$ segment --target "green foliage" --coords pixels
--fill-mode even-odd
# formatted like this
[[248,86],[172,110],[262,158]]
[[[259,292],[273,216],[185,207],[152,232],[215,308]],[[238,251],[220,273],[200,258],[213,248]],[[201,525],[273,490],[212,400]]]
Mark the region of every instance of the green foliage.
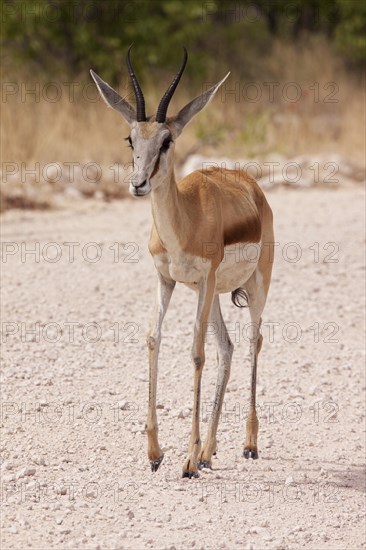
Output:
[[366,4],[358,0],[122,0],[0,0],[1,14],[1,42],[3,58],[16,67],[24,64],[35,73],[44,72],[48,77],[64,75],[88,79],[88,68],[93,68],[114,84],[121,78],[128,46],[134,42],[133,57],[136,61],[136,71],[142,80],[151,78],[151,73],[165,79],[165,70],[173,71],[179,63],[182,45],[186,45],[191,56],[187,69],[188,78],[195,80],[211,77],[218,65],[235,68],[236,73],[244,77],[252,77],[256,69],[258,55],[270,50],[274,36],[296,41],[310,33],[325,33],[347,60],[359,62],[365,59]]
[[356,4],[347,0],[337,0],[337,5],[339,10],[340,20],[335,33],[335,42],[341,52],[351,61],[357,63],[366,61],[366,3],[361,1]]

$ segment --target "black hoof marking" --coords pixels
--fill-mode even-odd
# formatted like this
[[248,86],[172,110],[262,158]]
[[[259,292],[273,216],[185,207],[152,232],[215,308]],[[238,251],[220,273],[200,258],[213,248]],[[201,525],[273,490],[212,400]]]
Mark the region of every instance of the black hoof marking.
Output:
[[198,478],[199,476],[198,472],[183,471],[182,476],[182,478],[190,478],[188,479],[194,478]]
[[244,458],[248,459],[251,458],[255,460],[256,459],[258,459],[258,452],[257,450],[245,449],[244,448],[243,454]]
[[212,466],[210,462],[206,461],[205,462],[204,460],[199,462],[198,467],[200,469],[207,468],[212,470]]
[[150,461],[151,469],[152,472],[156,472],[158,469],[164,457],[164,455],[163,455],[156,460],[152,460]]

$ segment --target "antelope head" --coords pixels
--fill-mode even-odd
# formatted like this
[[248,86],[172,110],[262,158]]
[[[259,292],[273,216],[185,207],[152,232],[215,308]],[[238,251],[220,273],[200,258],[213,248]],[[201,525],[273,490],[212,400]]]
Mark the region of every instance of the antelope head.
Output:
[[169,180],[169,176],[173,171],[175,141],[189,121],[208,104],[229,73],[218,83],[187,104],[174,117],[167,117],[168,106],[178,85],[186,65],[188,56],[185,47],[183,60],[179,69],[161,100],[159,104],[155,115],[146,117],[144,96],[137,78],[133,69],[130,57],[131,45],[128,51],[126,61],[136,100],[136,111],[126,99],[121,96],[92,70],[90,72],[102,97],[107,104],[121,114],[130,127],[130,133],[127,139],[132,150],[134,171],[130,181],[129,191],[134,197],[146,195]]

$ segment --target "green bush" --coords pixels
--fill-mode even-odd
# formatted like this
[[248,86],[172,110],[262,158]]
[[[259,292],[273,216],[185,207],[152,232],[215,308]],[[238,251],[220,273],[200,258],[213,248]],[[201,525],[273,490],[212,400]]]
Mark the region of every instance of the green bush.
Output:
[[1,42],[3,59],[8,65],[17,68],[22,65],[39,74],[88,78],[88,70],[91,66],[113,84],[118,82],[124,69],[126,49],[134,42],[133,56],[136,61],[136,71],[142,80],[166,75],[161,66],[171,73],[179,64],[182,46],[186,45],[191,55],[186,74],[192,79],[210,78],[218,64],[235,67],[237,74],[252,77],[259,56],[270,49],[274,37],[297,41],[308,34],[325,33],[345,59],[353,63],[365,60],[366,4],[357,0],[257,0],[145,0],[69,0],[1,0]]

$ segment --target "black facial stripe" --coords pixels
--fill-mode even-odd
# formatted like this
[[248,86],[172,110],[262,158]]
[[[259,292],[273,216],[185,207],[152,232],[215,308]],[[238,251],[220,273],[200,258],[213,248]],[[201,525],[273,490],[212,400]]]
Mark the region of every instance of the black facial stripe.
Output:
[[160,153],[168,150],[173,140],[171,134],[164,139],[164,140],[160,148]]

